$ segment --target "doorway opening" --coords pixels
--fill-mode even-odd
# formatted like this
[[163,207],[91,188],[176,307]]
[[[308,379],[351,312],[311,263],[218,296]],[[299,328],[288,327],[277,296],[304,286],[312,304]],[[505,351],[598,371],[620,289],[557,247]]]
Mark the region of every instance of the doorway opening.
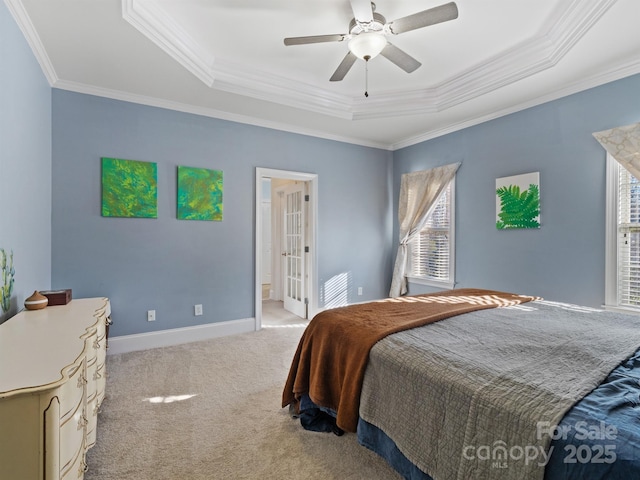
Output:
[[307,322],[317,312],[317,191],[317,174],[263,168],[257,167],[256,172],[256,191],[255,314],[255,330],[263,328],[263,308],[265,317],[274,320],[277,327],[280,318],[284,325]]

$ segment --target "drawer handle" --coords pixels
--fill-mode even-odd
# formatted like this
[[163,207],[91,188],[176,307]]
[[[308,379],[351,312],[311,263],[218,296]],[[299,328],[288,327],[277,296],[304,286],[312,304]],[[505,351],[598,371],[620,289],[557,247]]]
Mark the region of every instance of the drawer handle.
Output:
[[81,430],[83,428],[88,424],[88,420],[84,414],[83,414],[79,420],[77,430]]
[[83,459],[79,467],[78,472],[78,478],[82,478],[84,477],[84,473],[88,471],[88,465],[84,459]]

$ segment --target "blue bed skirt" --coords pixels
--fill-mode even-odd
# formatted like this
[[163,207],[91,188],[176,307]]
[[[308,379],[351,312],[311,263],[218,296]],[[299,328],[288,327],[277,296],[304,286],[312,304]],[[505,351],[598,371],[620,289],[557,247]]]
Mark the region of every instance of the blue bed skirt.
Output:
[[[615,369],[602,384],[574,406],[556,428],[549,426],[553,439],[550,449],[551,455],[545,470],[545,480],[621,480],[640,479],[640,350]],[[433,480],[414,465],[399,451],[395,444],[384,432],[361,418],[358,424],[358,442],[380,455],[407,480]]]

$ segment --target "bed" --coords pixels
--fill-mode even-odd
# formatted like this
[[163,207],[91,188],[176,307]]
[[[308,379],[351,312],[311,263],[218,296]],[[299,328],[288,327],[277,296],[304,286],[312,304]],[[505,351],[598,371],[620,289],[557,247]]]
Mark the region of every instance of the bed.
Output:
[[312,424],[310,429],[323,429],[322,419],[333,419],[335,431],[357,432],[359,442],[385,458],[405,479],[585,479],[640,478],[640,366],[640,317],[550,302],[533,297],[479,289],[460,289],[429,295],[410,296],[324,311],[312,319],[299,343],[283,393],[283,406],[292,405],[301,415],[321,413],[320,428]]

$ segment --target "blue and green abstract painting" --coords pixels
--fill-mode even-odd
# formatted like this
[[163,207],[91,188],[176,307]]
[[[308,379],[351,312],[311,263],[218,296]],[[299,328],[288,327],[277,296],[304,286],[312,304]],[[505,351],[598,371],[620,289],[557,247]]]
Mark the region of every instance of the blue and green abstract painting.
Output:
[[223,172],[219,170],[178,166],[177,213],[177,219],[194,220],[222,221],[223,217]]
[[148,162],[102,157],[102,216],[109,217],[124,217],[157,218],[157,164],[153,162]]

